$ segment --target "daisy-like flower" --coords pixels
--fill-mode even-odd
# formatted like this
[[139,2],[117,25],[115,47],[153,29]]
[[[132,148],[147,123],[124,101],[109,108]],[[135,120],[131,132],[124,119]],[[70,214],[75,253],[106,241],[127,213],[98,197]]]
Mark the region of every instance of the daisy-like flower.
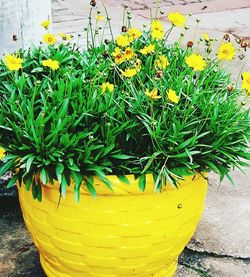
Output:
[[128,47],[127,47],[124,52],[124,55],[127,60],[129,60],[133,58],[134,54],[134,52],[132,48]]
[[192,54],[184,59],[186,60],[185,61],[189,67],[196,71],[201,71],[206,67],[206,63],[202,56],[198,54]]
[[51,68],[53,71],[57,70],[59,67],[59,62],[55,60],[50,59],[42,61],[42,64],[43,66]]
[[250,72],[243,72],[242,75],[242,89],[246,90],[247,95],[250,95]]
[[158,68],[161,69],[166,69],[166,68],[169,64],[168,58],[163,55],[162,55],[155,61],[157,62],[155,62]]
[[145,94],[150,98],[153,100],[156,100],[162,98],[160,97],[162,96],[158,95],[158,90],[159,89],[155,88],[151,91],[150,92],[147,88]]
[[120,48],[118,47],[117,46],[112,54],[115,60],[116,65],[117,64],[120,64],[124,62],[125,61],[125,57],[122,53]]
[[162,24],[159,20],[153,20],[151,23],[151,34],[153,39],[159,40],[163,39],[164,35],[164,28]]
[[51,23],[51,22],[49,19],[41,22],[41,26],[45,28],[47,30],[49,27]]
[[4,158],[5,156],[5,150],[4,149],[0,147],[0,160]]
[[129,68],[124,71],[122,71],[122,75],[128,78],[130,78],[136,75],[137,74],[137,70],[132,68]]
[[142,32],[140,30],[133,27],[129,29],[128,29],[127,33],[128,33],[130,41],[131,42],[138,38],[142,36]]
[[171,89],[170,88],[167,92],[167,96],[169,100],[170,101],[176,104],[179,102],[179,98],[176,93],[177,92]]
[[96,17],[97,21],[103,21],[104,20],[104,16],[99,14],[97,14]]
[[48,33],[44,35],[43,38],[43,42],[48,44],[51,45],[55,44],[56,40],[57,41],[55,36],[52,34]]
[[64,33],[59,33],[59,36],[63,39],[61,40],[68,41],[72,39],[72,36]]
[[121,47],[127,47],[130,43],[128,35],[125,35],[121,34],[120,36],[116,38],[116,43]]
[[155,46],[153,44],[149,44],[151,45],[145,46],[142,50],[141,48],[140,53],[142,53],[144,55],[151,54],[154,50]]
[[229,42],[227,43],[222,44],[219,48],[218,56],[219,60],[232,60],[234,57],[236,52],[233,43]]
[[183,27],[185,24],[187,20],[185,16],[178,12],[173,12],[168,14],[168,18],[171,23],[176,26]]
[[7,54],[4,60],[7,68],[11,71],[16,71],[22,68],[23,59],[16,57],[15,55]]
[[108,82],[106,82],[102,84],[102,93],[106,92],[108,89],[109,92],[113,92],[114,90],[114,85]]

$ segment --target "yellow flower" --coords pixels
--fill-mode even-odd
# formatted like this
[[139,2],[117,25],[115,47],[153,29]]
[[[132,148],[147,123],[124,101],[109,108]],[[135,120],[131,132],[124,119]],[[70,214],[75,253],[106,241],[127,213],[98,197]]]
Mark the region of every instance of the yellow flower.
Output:
[[154,50],[154,46],[155,45],[151,44],[147,46],[145,46],[142,50],[141,48],[140,53],[143,53],[141,54],[146,55],[152,53]]
[[13,55],[7,54],[5,58],[5,63],[8,69],[12,71],[21,69],[22,67],[23,59],[17,57]]
[[72,39],[72,36],[64,33],[59,33],[59,35],[62,39],[63,40],[67,41]]
[[115,59],[115,63],[118,64],[120,64],[124,62],[125,61],[125,57],[122,53],[120,48],[118,47],[117,46],[112,54],[113,55]]
[[133,27],[129,29],[128,29],[127,33],[128,33],[130,41],[132,42],[134,40],[142,36],[142,32],[140,30]]
[[219,60],[232,60],[234,58],[235,54],[235,49],[234,45],[230,42],[222,44],[219,48],[218,56]]
[[196,71],[201,71],[206,67],[206,63],[202,56],[198,54],[192,54],[184,59],[186,60],[185,61],[189,67]]
[[145,94],[153,100],[156,100],[161,98],[160,94],[159,96],[158,94],[158,90],[159,89],[155,88],[150,92],[147,88]]
[[104,16],[99,14],[97,14],[96,17],[97,21],[103,21],[104,20]]
[[243,72],[242,75],[242,89],[246,90],[248,96],[249,94],[250,96],[250,72]]
[[203,37],[206,42],[209,42],[210,40],[210,39],[207,33],[205,33],[204,32]]
[[137,73],[137,71],[138,70],[129,68],[124,71],[122,71],[122,75],[128,78],[130,78],[136,75]]
[[163,55],[162,55],[156,60],[156,64],[159,69],[166,69],[166,68],[169,64],[169,62],[167,58],[168,57],[166,57]]
[[5,156],[5,150],[4,149],[0,147],[0,160],[4,158]]
[[59,62],[55,60],[50,59],[42,61],[42,64],[43,66],[51,68],[53,71],[57,70],[59,67]]
[[173,25],[183,27],[185,24],[187,20],[185,16],[178,12],[173,12],[168,14],[168,18]]
[[169,100],[170,101],[176,104],[179,102],[179,98],[176,93],[177,92],[171,89],[170,88],[167,92],[167,96]]
[[162,24],[159,20],[154,20],[151,22],[151,26],[152,38],[155,39],[159,40],[163,39],[164,35],[164,28]]
[[47,30],[50,25],[51,21],[49,19],[41,22],[41,26],[45,28],[45,30],[46,28]]
[[125,49],[124,55],[127,60],[128,58],[128,60],[133,58],[134,54],[134,52],[132,48],[128,47]]
[[126,35],[121,34],[120,36],[116,38],[116,40],[117,44],[121,47],[125,47],[129,45],[130,44],[129,37]]
[[51,45],[55,44],[56,41],[56,37],[52,34],[48,33],[44,35],[43,38],[43,42],[47,43],[47,44]]
[[103,93],[106,92],[107,88],[109,92],[113,92],[114,90],[114,85],[108,82],[106,82],[102,84],[102,91]]

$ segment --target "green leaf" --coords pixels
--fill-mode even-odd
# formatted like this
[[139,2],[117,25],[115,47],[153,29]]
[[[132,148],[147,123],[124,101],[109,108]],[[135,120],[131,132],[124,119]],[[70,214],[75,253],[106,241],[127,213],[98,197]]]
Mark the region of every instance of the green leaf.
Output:
[[117,176],[121,182],[126,183],[124,184],[130,185],[130,181],[128,179],[125,175],[117,175]]
[[144,174],[140,176],[138,185],[139,185],[140,190],[144,192],[146,187],[146,175]]
[[20,176],[16,175],[10,179],[7,185],[7,189],[12,187],[16,185],[16,181],[17,181],[19,177]]
[[30,170],[30,168],[34,159],[35,159],[35,156],[31,156],[30,159],[29,157],[26,163],[26,171],[29,172]]
[[13,160],[9,160],[7,163],[3,163],[0,168],[0,177],[2,176],[14,165],[15,161],[12,159]]
[[48,184],[47,183],[47,173],[45,168],[42,168],[40,173],[40,177],[43,184],[44,185]]
[[85,183],[87,188],[91,194],[92,196],[96,197],[96,191],[93,185],[93,183],[88,179],[90,178],[83,178],[85,179]]

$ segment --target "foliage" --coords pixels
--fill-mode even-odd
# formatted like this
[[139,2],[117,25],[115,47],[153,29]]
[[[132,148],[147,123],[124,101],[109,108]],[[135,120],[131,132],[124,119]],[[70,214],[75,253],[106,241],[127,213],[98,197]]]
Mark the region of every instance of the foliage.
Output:
[[[202,60],[196,71],[185,62],[194,52],[191,47],[181,48],[179,41],[172,45],[168,44],[166,32],[164,39],[154,39],[149,31],[136,32],[138,36],[131,39],[125,31],[119,39],[123,45],[119,47],[115,41],[80,51],[75,44],[67,43],[56,45],[33,47],[27,51],[21,50],[15,54],[22,59],[22,68],[18,70],[8,69],[8,64],[2,60],[0,64],[0,144],[6,151],[5,161],[0,170],[0,175],[11,169],[16,172],[7,186],[11,187],[18,180],[23,181],[28,191],[32,187],[33,197],[41,201],[41,186],[58,179],[60,186],[60,195],[65,198],[67,185],[74,181],[76,199],[79,200],[79,187],[84,183],[92,194],[96,195],[92,176],[97,175],[112,189],[112,184],[104,177],[108,174],[119,175],[122,181],[124,174],[135,174],[141,189],[145,189],[145,174],[152,173],[155,178],[155,188],[159,190],[168,182],[174,185],[178,185],[178,179],[191,174],[213,170],[223,178],[228,175],[231,168],[245,165],[250,156],[247,151],[249,138],[249,111],[243,108],[239,98],[242,91],[238,88],[228,89],[231,84],[230,74],[220,67],[219,61],[208,56],[204,59],[194,55],[197,60],[191,60],[191,65]],[[122,61],[116,54],[120,51]]]

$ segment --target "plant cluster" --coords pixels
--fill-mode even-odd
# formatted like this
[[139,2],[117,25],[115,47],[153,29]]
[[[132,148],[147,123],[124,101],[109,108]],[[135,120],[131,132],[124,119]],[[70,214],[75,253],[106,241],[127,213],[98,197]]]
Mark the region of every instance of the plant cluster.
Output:
[[[167,31],[158,19],[152,20],[149,29],[140,30],[128,24],[123,27],[123,32],[114,40],[102,42],[97,46],[88,46],[88,50],[80,51],[76,45],[69,42],[56,44],[56,37],[48,32],[42,40],[48,44],[19,51],[13,55],[8,54],[0,64],[0,145],[5,149],[6,155],[0,170],[0,175],[11,169],[15,172],[7,187],[14,185],[17,180],[24,183],[28,191],[32,187],[33,197],[42,200],[41,186],[56,180],[60,183],[60,195],[65,198],[67,186],[74,185],[76,201],[80,196],[80,188],[83,183],[92,194],[96,194],[92,176],[97,176],[112,190],[112,185],[106,178],[107,173],[117,175],[122,181],[127,182],[125,174],[134,174],[139,180],[141,191],[146,187],[145,174],[152,173],[155,180],[155,189],[159,190],[168,183],[178,186],[178,180],[188,175],[213,170],[223,178],[228,175],[231,168],[245,165],[250,156],[247,151],[250,134],[249,121],[249,111],[244,108],[239,98],[244,90],[250,93],[250,73],[244,71],[242,89],[232,83],[230,76],[220,65],[221,61],[234,59],[237,50],[232,42],[225,40],[220,46],[217,57],[212,56],[210,49],[212,39],[205,33],[203,40],[206,56],[194,50],[191,41],[183,48],[180,40],[170,46],[168,36],[176,26],[185,27],[186,17],[178,13],[171,13],[169,19],[173,25]],[[63,40],[70,40],[71,36],[64,34],[59,34]],[[104,20],[103,16],[97,13],[96,22]],[[48,30],[50,21],[46,21],[41,24]]]

